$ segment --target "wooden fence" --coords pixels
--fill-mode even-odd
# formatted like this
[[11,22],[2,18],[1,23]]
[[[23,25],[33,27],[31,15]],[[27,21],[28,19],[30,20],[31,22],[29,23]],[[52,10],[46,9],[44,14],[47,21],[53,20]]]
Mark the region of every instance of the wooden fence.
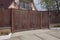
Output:
[[[40,29],[49,28],[49,24],[56,23],[60,23],[60,13],[59,16],[57,13],[56,15],[56,11],[55,13],[51,12],[50,13],[50,17],[48,13],[49,12],[44,11],[46,12],[39,11],[41,12],[37,11],[30,11],[26,10],[12,9],[7,9],[1,8],[0,11],[0,27],[11,27],[12,28],[12,32],[21,31],[35,29]],[[57,15],[58,15],[58,16],[57,17]]]
[[51,11],[50,14],[50,18],[49,16],[50,20],[50,24],[55,24],[60,23],[60,13],[57,13],[57,11]]
[[10,27],[11,26],[10,19],[10,10],[8,9],[0,8],[0,27]]

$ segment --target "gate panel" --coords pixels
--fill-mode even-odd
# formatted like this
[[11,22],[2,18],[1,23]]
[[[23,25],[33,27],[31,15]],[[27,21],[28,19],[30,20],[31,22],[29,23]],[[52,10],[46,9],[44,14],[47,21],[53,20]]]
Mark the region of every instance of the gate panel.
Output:
[[[16,10],[18,9],[14,10],[16,9],[12,10],[13,16],[13,20],[14,28],[13,26],[14,30],[15,31],[19,31],[28,30],[35,29],[48,28],[49,23],[48,20],[48,14],[46,13],[45,15],[44,12],[32,11],[20,10]],[[42,13],[43,13],[43,14],[42,15]],[[43,26],[43,27],[42,28],[42,26]]]

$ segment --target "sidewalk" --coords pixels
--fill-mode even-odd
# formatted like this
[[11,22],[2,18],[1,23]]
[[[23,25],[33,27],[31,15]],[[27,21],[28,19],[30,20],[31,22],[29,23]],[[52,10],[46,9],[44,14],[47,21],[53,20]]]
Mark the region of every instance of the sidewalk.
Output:
[[[50,30],[46,29],[46,30],[41,29],[43,30],[39,29],[41,30],[33,30],[21,32],[19,32],[12,34],[12,38],[8,39],[9,40],[60,40],[60,31]],[[54,34],[54,35],[53,36],[53,34]]]

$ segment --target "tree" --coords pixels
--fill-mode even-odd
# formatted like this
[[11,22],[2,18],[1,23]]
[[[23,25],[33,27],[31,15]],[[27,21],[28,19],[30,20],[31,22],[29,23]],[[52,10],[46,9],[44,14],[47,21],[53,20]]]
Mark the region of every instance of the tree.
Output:
[[42,0],[42,5],[45,4],[44,6],[49,10],[57,10],[57,13],[59,13],[59,12],[60,0]]
[[60,1],[58,0],[54,0],[56,4],[57,8],[57,13],[59,13],[59,7]]
[[48,9],[48,11],[52,9],[54,5],[54,1],[52,0],[42,0],[42,5],[45,4],[44,6]]

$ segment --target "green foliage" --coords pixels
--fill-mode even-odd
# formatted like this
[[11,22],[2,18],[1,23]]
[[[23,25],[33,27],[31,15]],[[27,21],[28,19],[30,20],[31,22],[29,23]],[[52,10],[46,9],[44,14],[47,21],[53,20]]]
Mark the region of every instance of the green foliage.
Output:
[[54,1],[52,0],[41,0],[43,1],[41,2],[46,4],[46,7],[52,7],[54,5]]

